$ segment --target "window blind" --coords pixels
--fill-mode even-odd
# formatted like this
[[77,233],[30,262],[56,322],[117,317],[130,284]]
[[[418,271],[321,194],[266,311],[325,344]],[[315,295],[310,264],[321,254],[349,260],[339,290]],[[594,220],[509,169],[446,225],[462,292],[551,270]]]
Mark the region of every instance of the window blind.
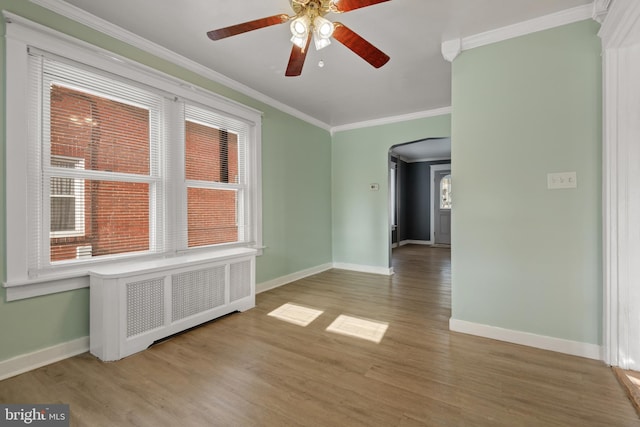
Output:
[[184,143],[185,199],[182,206],[181,216],[184,220],[180,235],[181,240],[186,248],[200,247],[213,245],[248,244],[251,239],[249,231],[249,199],[248,176],[246,166],[247,145],[249,129],[247,123],[219,114],[214,110],[187,103],[184,107]]
[[36,174],[30,174],[30,190],[40,195],[41,203],[36,203],[31,215],[34,225],[31,241],[36,250],[31,252],[30,267],[40,270],[54,264],[98,257],[110,257],[131,253],[164,251],[167,243],[163,229],[165,210],[163,182],[161,126],[164,98],[143,88],[50,58],[35,54],[30,56],[32,68],[40,77],[31,79],[33,95],[41,94],[40,102],[32,102],[32,117],[41,117],[41,142],[30,151],[31,164],[37,165]]

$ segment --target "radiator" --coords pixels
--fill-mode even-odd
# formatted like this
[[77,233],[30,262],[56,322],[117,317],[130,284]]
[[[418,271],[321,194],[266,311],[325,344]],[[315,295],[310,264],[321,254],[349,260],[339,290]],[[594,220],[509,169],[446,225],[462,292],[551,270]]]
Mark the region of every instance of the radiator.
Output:
[[190,256],[158,261],[119,265],[96,269],[90,272],[90,352],[103,361],[114,361],[143,350],[158,340],[232,312],[247,310],[255,306],[255,251],[250,249],[235,249],[220,254],[214,259]]

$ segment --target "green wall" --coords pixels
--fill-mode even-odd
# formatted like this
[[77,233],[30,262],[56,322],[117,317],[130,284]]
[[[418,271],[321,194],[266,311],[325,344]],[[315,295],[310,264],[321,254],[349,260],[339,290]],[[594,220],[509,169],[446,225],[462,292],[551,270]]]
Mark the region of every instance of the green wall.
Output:
[[[333,262],[380,268],[389,268],[389,246],[388,155],[390,147],[394,145],[434,137],[449,137],[451,132],[451,116],[447,115],[413,120],[405,122],[339,132],[334,135],[332,154],[333,252]],[[369,186],[372,182],[379,184],[379,191],[370,191]]]
[[[455,319],[593,344],[601,344],[602,292],[601,227],[601,63],[598,24],[589,20],[466,51],[454,61],[452,83],[452,156],[455,199],[452,222],[452,312]],[[547,190],[547,172],[577,171],[578,188],[569,190]]]
[[[340,132],[334,135],[208,79],[21,0],[0,0],[0,7],[263,111],[263,238],[267,247],[257,263],[257,283],[332,262],[388,269],[388,150],[392,145],[432,137],[452,136],[452,157],[456,207],[453,214],[453,318],[462,320],[595,344],[601,343],[601,152],[601,64],[597,25],[590,20],[463,52],[453,63],[453,114]],[[0,361],[19,355],[88,335],[88,289],[8,303],[0,300]],[[550,191],[545,188],[547,172],[577,171],[578,190]],[[4,149],[5,83],[3,78],[0,108],[0,176],[4,177]],[[4,219],[0,228],[0,277],[5,278],[6,236]],[[5,199],[2,185],[0,215],[4,216]],[[4,41],[0,50],[0,64],[4,70]],[[371,182],[381,185],[378,192],[368,190]]]
[[[266,248],[257,263],[257,283],[263,282],[302,270],[331,262],[331,136],[328,132],[189,71],[66,19],[24,0],[0,0],[0,8],[114,52],[264,112],[262,141],[263,197],[263,238]],[[5,302],[4,290],[0,291],[0,361],[5,359],[89,335],[88,290],[84,289],[9,303]],[[6,183],[4,170],[5,136],[4,118],[6,109],[4,72],[0,87],[2,100],[0,107],[0,175]],[[0,230],[0,276],[4,281],[6,274],[6,224],[2,218]],[[4,217],[6,199],[3,184],[0,200],[0,215]],[[5,45],[3,39],[0,51],[1,70],[4,70]],[[2,20],[0,30],[4,36],[6,26]]]

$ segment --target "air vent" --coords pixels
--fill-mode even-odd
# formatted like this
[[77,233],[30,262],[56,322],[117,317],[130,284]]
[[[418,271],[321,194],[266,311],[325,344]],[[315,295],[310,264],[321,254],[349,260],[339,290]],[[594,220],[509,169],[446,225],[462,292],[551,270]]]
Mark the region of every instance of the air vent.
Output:
[[87,259],[92,257],[92,247],[93,246],[90,245],[86,246],[80,246],[76,247],[76,258],[79,259]]

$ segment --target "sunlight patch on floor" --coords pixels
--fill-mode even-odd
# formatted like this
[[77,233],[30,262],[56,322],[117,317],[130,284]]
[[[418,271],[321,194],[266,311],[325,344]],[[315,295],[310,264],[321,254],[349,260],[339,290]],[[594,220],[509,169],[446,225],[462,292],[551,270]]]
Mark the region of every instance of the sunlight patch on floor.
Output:
[[626,374],[627,378],[629,379],[631,383],[637,387],[640,387],[640,379],[628,374]]
[[325,330],[332,332],[348,336],[359,338],[378,343],[381,341],[385,334],[389,323],[363,319],[345,315],[341,315]]
[[323,313],[323,311],[310,308],[289,303],[287,303],[267,314],[268,315],[290,323],[305,327],[312,322]]

